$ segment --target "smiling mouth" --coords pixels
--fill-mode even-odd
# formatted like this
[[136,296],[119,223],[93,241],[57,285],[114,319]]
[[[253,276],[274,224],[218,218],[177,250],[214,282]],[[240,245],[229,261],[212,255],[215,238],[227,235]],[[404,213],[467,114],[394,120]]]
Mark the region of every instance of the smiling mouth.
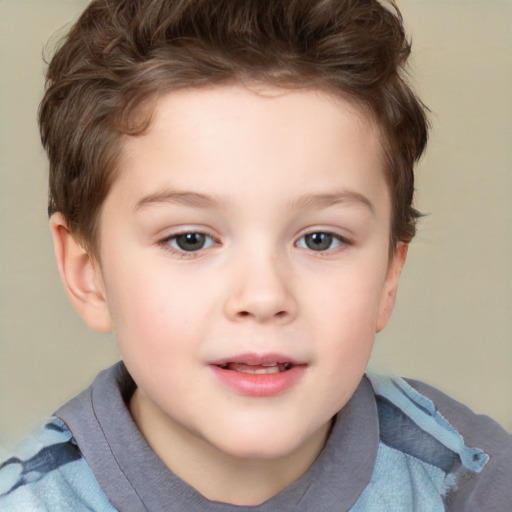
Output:
[[271,363],[253,364],[232,362],[228,362],[217,366],[223,370],[228,370],[242,373],[255,375],[270,374],[276,374],[290,370],[293,366],[293,364],[288,362],[284,363],[275,362]]
[[295,360],[284,354],[272,353],[262,354],[246,353],[231,356],[213,361],[209,363],[219,381],[236,393],[240,395],[260,398],[277,396],[295,387],[303,377],[309,364],[300,360]]

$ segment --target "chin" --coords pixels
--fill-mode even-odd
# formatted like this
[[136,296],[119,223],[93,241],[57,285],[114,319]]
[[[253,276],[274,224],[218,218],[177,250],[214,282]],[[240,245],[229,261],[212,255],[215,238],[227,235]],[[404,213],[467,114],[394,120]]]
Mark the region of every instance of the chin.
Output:
[[257,445],[253,443],[249,446],[246,445],[242,446],[234,446],[232,445],[226,448],[225,453],[233,458],[241,460],[264,461],[269,461],[283,458],[291,454],[297,447],[295,444],[276,446],[273,443],[270,447],[268,442],[262,441]]
[[286,429],[275,426],[271,429],[257,429],[252,432],[242,431],[229,435],[224,435],[221,442],[215,444],[219,450],[234,458],[242,460],[256,460],[265,461],[274,460],[286,457],[292,454],[306,444],[310,438],[309,433],[290,432]]

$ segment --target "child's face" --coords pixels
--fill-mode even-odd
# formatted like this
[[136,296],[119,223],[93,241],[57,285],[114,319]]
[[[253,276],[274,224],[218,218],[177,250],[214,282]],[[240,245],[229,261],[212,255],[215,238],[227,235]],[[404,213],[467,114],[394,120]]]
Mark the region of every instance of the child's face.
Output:
[[259,95],[240,86],[219,86],[211,89],[178,91],[165,96],[158,105],[152,126],[143,136],[126,138],[120,172],[103,207],[100,234],[101,287],[124,362],[138,385],[138,417],[148,417],[147,424],[158,425],[159,439],[187,441],[193,447],[208,446],[221,453],[244,458],[273,458],[299,450],[315,437],[320,450],[330,418],[348,401],[364,373],[376,331],[383,327],[391,310],[405,250],[389,260],[390,198],[384,175],[383,159],[376,127],[348,102],[314,90],[289,92],[270,89]]

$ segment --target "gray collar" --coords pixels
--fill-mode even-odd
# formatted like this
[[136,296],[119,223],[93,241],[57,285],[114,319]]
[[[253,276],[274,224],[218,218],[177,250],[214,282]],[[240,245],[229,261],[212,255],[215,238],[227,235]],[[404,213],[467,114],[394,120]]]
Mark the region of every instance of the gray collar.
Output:
[[222,512],[249,511],[253,512],[288,511],[347,511],[353,506],[371,478],[379,444],[378,414],[372,388],[366,377],[362,380],[352,398],[338,415],[328,442],[319,457],[306,473],[275,496],[258,506],[244,507],[209,501],[168,469],[149,446],[132,420],[126,404],[135,386],[123,363],[120,362],[99,374],[90,387],[54,413],[66,423],[101,487],[114,507],[121,511],[138,512],[146,511],[159,512],[205,511]]

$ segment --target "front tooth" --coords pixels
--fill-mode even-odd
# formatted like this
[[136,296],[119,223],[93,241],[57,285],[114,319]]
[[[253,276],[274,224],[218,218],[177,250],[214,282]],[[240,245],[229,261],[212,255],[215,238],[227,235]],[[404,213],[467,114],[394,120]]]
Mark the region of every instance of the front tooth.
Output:
[[277,365],[268,366],[262,365],[244,365],[240,364],[233,367],[229,369],[231,369],[242,373],[253,374],[272,374],[279,373],[282,369]]
[[[259,368],[254,370],[254,373],[257,374],[272,374],[279,373],[280,371],[276,364],[272,366],[264,368]],[[261,366],[265,366],[267,365],[263,365]]]
[[274,367],[278,365],[278,363],[276,362],[272,363],[265,363],[260,366],[269,367]]

